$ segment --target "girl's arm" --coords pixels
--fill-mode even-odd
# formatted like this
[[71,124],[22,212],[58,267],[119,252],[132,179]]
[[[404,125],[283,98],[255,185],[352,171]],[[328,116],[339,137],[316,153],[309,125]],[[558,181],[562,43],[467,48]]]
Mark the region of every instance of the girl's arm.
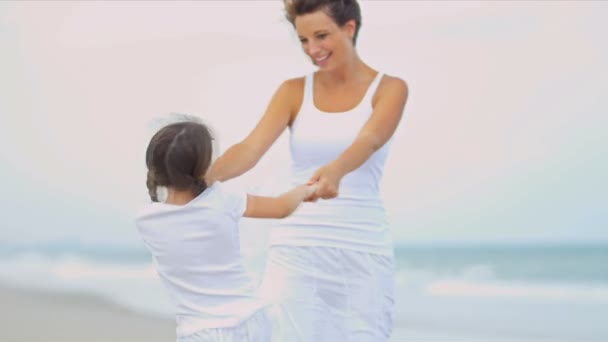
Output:
[[278,138],[289,124],[293,116],[297,111],[301,103],[303,95],[303,83],[302,79],[292,79],[284,82],[275,93],[270,102],[264,115],[250,134],[242,141],[232,146],[220,157],[216,160],[205,177],[206,183],[211,185],[215,180],[225,181],[241,175],[255,166],[261,158]]
[[257,218],[284,218],[290,215],[299,205],[302,202],[315,192],[316,188],[316,185],[301,185],[277,197],[271,197],[247,195],[247,202],[246,209],[243,215],[244,217]]

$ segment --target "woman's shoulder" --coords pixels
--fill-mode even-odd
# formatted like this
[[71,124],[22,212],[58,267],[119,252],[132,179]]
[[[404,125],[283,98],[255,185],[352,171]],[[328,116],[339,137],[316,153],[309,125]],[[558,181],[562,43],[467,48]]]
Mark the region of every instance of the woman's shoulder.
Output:
[[282,98],[290,99],[297,98],[303,94],[305,85],[305,77],[299,77],[295,78],[291,78],[286,80],[281,83],[275,94],[275,96]]
[[297,77],[288,79],[284,81],[281,85],[281,88],[288,92],[293,92],[298,93],[303,91],[305,86],[305,81],[306,77],[304,76],[300,76],[302,77]]
[[383,74],[383,76],[379,84],[373,100],[374,104],[380,97],[387,96],[391,97],[396,96],[403,97],[407,98],[409,92],[409,88],[407,82],[403,79],[399,77],[387,74]]
[[403,91],[407,92],[408,88],[407,82],[403,79],[399,77],[390,75],[388,74],[383,74],[383,78],[381,80],[379,85],[379,89],[389,89]]
[[293,120],[295,113],[299,112],[299,108],[301,107],[304,97],[305,83],[305,77],[297,77],[295,78],[291,78],[284,81],[276,92],[275,96],[279,102],[284,103],[288,106],[291,116],[290,121],[290,125]]

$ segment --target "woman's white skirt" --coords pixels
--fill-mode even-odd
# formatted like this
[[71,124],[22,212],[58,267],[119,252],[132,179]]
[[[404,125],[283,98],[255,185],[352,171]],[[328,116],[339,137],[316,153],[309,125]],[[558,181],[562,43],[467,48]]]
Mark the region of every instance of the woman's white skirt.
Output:
[[388,341],[392,331],[394,310],[394,257],[327,247],[272,246],[269,251],[264,279],[259,293],[272,304],[270,314],[273,321],[273,342],[371,342]]
[[245,321],[238,325],[233,327],[205,329],[194,334],[182,337],[178,337],[177,342],[267,342],[271,341],[272,331],[272,325],[266,309],[259,311]]

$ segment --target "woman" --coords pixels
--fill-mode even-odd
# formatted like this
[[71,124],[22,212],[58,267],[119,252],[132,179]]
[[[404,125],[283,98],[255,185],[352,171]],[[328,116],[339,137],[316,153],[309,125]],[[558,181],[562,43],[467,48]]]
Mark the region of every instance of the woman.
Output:
[[216,161],[206,179],[210,182],[226,180],[240,175],[253,167],[285,129],[289,126],[292,161],[292,180],[294,184],[317,183],[317,191],[291,217],[281,222],[271,235],[267,265],[261,293],[275,303],[278,325],[274,330],[276,341],[387,341],[392,330],[393,300],[393,247],[382,202],[379,196],[379,187],[392,136],[401,118],[408,94],[407,85],[403,80],[380,73],[363,62],[355,50],[357,34],[361,24],[360,8],[356,0],[293,0],[285,2],[287,17],[296,30],[304,51],[319,69],[310,75],[285,81],[275,93],[263,117],[251,133],[241,142],[231,147]]

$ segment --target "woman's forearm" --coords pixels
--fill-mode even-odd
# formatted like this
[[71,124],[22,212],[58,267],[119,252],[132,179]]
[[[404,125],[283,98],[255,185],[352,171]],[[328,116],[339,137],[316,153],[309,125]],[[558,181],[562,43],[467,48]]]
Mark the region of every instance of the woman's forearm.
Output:
[[338,195],[340,180],[347,174],[356,169],[364,163],[374,153],[376,149],[372,141],[363,137],[358,137],[352,145],[348,148],[335,160],[316,170],[308,182],[317,184],[317,189],[314,195],[310,196],[306,201],[315,201],[319,198],[328,199],[336,197]]
[[225,181],[239,176],[248,171],[256,165],[259,160],[254,150],[246,144],[239,143],[232,146],[214,162],[206,176],[206,180],[210,184],[216,181]]
[[353,171],[366,162],[377,149],[377,148],[370,140],[363,137],[359,137],[336,159],[330,164],[334,166],[341,177]]

